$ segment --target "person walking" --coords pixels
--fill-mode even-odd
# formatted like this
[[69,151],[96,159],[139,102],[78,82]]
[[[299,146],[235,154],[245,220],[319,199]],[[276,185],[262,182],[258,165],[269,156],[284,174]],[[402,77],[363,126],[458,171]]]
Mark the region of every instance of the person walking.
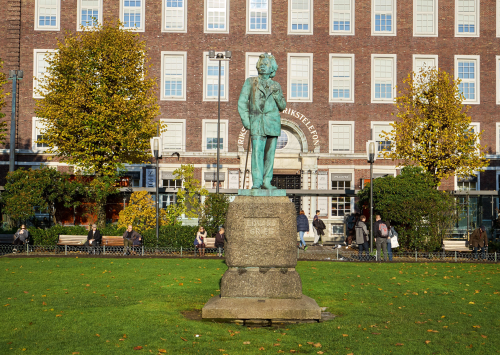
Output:
[[307,246],[303,238],[305,232],[309,232],[309,223],[308,219],[305,215],[304,211],[302,209],[297,217],[297,230],[299,233],[300,239],[300,243],[299,248],[306,250],[307,250]]
[[376,214],[376,221],[374,224],[374,233],[376,245],[377,253],[377,261],[381,261],[381,249],[383,249],[384,255],[384,259],[386,262],[388,258],[387,249],[387,240],[389,236],[390,226],[389,224],[382,220],[380,214]]
[[225,230],[222,226],[219,231],[216,235],[215,240],[215,246],[217,249],[218,253],[218,257],[222,257],[223,249],[224,249],[225,235]]
[[126,255],[133,251],[133,244],[136,239],[142,238],[140,234],[133,230],[133,225],[129,224],[127,229],[124,233],[123,235],[124,243],[124,255]]
[[482,255],[481,259],[484,260],[485,258],[485,250],[488,246],[488,237],[484,225],[481,225],[479,229],[478,227],[472,234],[470,240],[471,245],[472,245],[476,261],[478,258],[478,248],[481,248],[481,255]]
[[99,247],[101,243],[102,237],[99,230],[97,228],[96,224],[93,224],[91,229],[88,233],[87,238],[87,240],[84,245],[87,247],[87,250],[90,255],[93,251],[95,254],[96,247]]
[[[19,229],[18,229],[14,235],[14,240],[13,244],[15,245],[19,245],[24,246],[22,245],[26,245],[29,243],[29,239],[30,237],[29,232],[24,224],[23,223]],[[16,247],[14,247],[13,251],[15,254],[18,250]],[[20,247],[18,251],[21,251],[21,247]]]
[[313,224],[313,230],[315,239],[314,240],[313,246],[319,245],[320,246],[324,246],[321,244],[317,244],[319,243],[319,239],[324,235],[324,231],[326,227],[322,219],[319,218],[320,212],[320,210],[316,210],[316,215],[314,216],[312,226]]
[[195,248],[199,250],[200,254],[200,257],[204,257],[205,253],[205,247],[206,247],[205,243],[205,239],[207,235],[207,233],[203,226],[200,226],[198,231],[194,242]]
[[366,216],[362,215],[358,221],[355,226],[355,238],[357,244],[359,248],[359,261],[363,260],[362,253],[365,252],[365,256],[364,260],[369,260],[369,235],[367,227],[365,223],[366,219]]

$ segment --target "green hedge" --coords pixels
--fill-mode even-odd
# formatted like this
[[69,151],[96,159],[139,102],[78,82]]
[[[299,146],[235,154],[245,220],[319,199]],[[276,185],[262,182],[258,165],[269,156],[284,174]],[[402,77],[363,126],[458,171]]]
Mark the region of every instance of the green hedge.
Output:
[[[178,248],[194,248],[194,240],[199,227],[191,226],[173,225],[175,226],[161,226],[159,232],[159,247]],[[87,235],[88,231],[86,227],[80,226],[55,226],[45,229],[30,227],[29,230],[34,245],[56,245],[60,234],[67,235]],[[122,236],[126,228],[117,228],[116,225],[107,225],[105,228],[100,230],[102,236]],[[155,228],[142,233],[145,247],[156,247],[156,233]]]

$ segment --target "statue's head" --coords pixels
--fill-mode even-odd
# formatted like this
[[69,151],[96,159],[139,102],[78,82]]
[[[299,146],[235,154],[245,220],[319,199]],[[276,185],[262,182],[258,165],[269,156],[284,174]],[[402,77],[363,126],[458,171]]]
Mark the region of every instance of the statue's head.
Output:
[[259,56],[259,60],[257,61],[256,68],[259,74],[264,75],[269,75],[270,77],[274,77],[278,68],[277,62],[276,61],[273,55],[266,53],[264,53]]

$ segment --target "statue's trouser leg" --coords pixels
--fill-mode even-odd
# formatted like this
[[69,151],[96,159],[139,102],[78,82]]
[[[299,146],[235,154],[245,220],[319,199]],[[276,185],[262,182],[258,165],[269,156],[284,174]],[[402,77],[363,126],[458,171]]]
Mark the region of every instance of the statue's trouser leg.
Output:
[[266,143],[266,137],[260,136],[251,136],[252,148],[252,156],[251,161],[252,165],[251,169],[253,184],[253,188],[260,188],[263,182],[264,164],[264,154]]
[[277,142],[278,137],[268,136],[267,139],[264,152],[264,168],[263,181],[263,185],[269,186],[271,185],[271,181],[273,177],[273,169],[274,163],[275,153]]

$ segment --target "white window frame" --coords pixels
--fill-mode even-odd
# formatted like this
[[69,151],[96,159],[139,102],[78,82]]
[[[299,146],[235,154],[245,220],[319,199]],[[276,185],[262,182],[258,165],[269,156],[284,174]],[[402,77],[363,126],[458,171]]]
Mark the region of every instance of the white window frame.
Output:
[[455,0],[455,19],[454,23],[455,27],[455,37],[479,37],[480,33],[480,1],[478,0],[474,0],[475,2],[475,14],[474,12],[475,20],[475,32],[471,33],[459,33],[458,29],[459,23],[459,4],[458,4],[460,0]]
[[499,134],[500,128],[500,122],[496,122],[495,124],[496,134],[495,133],[496,141],[496,155],[500,155],[500,132]]
[[495,61],[496,71],[495,69],[496,77],[496,104],[499,105],[500,103],[500,55],[498,55],[495,57]]
[[[389,132],[393,130],[393,127],[389,125],[394,123],[394,121],[371,121],[370,124],[371,129],[370,134],[371,140],[376,141],[380,137],[375,137],[374,134],[375,133],[374,130],[376,126],[387,126],[388,128],[388,132]],[[383,159],[383,157],[381,153],[378,154],[378,159]],[[379,148],[377,143],[377,152],[379,152],[378,148]],[[392,140],[391,143],[392,145]]]
[[161,17],[162,21],[161,26],[161,32],[178,33],[187,33],[187,4],[188,0],[183,0],[183,27],[181,28],[172,29],[168,29],[164,26],[166,26],[166,11],[167,9],[166,4],[166,0],[162,0],[162,13]]
[[36,79],[38,72],[38,62],[37,58],[39,54],[55,53],[58,50],[50,49],[34,49],[34,53],[33,62],[34,63],[33,68],[33,98],[43,98],[44,96],[35,93],[35,89],[37,89],[38,85],[38,80],[36,80]]
[[[160,100],[171,101],[186,101],[186,89],[187,67],[187,52],[183,52],[181,51],[177,52],[173,51],[161,51],[161,83],[160,96]],[[182,92],[182,96],[166,96],[165,93],[164,82],[165,78],[164,71],[166,69],[164,66],[164,58],[167,56],[174,56],[183,58]]]
[[268,0],[267,19],[267,29],[251,29],[250,26],[250,15],[251,11],[250,6],[250,1],[252,0],[246,0],[246,34],[271,34],[271,27],[272,5],[272,0]]
[[[474,134],[476,134],[481,132],[480,127],[480,122],[471,122],[470,127],[474,129]],[[477,139],[476,144],[480,144],[480,140],[478,140]]]
[[500,0],[496,0],[496,37],[500,37]]
[[292,0],[288,0],[288,35],[313,35],[313,11],[314,7],[313,4],[313,0],[307,0],[308,2],[309,7],[307,11],[301,11],[303,12],[307,12],[309,15],[308,30],[293,30],[292,27],[292,16],[293,12],[292,5]]
[[[354,152],[354,142],[355,122],[353,121],[329,121],[329,153],[337,155],[338,154],[353,154]],[[334,145],[332,136],[333,134],[332,130],[334,126],[349,126],[351,131],[350,134],[350,138],[349,151],[338,151],[334,152],[333,149]]]
[[[354,84],[355,78],[354,79],[355,71],[355,54],[343,54],[335,53],[333,54],[329,54],[329,102],[333,102],[354,103],[354,88],[355,88]],[[351,97],[347,99],[345,98],[334,98],[333,95],[333,58],[348,58],[351,60],[350,77],[350,88]]]
[[[123,29],[125,29],[137,32],[145,32],[145,22],[146,18],[145,9],[145,4],[146,0],[141,0],[141,26],[136,28],[134,27],[123,27]],[[125,22],[124,17],[124,12],[125,8],[124,3],[125,0],[119,0],[120,4],[119,8],[120,14],[120,21]]]
[[[208,52],[203,52],[203,101],[218,101],[218,96],[212,97],[208,97],[207,94],[208,65],[210,63],[218,66],[220,61],[215,60],[211,60],[208,56]],[[224,77],[221,77],[221,84],[224,85],[224,95],[221,95],[220,100],[225,102],[229,101],[229,61],[221,61],[221,68],[224,67]],[[218,52],[224,52],[222,51],[215,51]]]
[[[313,53],[288,53],[287,56],[287,102],[313,102]],[[308,90],[308,98],[292,98],[291,93],[292,93],[291,89],[292,79],[291,72],[292,74],[292,58],[296,57],[307,58],[309,62],[309,67]]]
[[[181,124],[182,126],[182,137],[181,148],[170,148],[164,149],[166,148],[162,147],[162,152],[185,152],[186,150],[186,119],[169,119],[165,118],[160,120],[161,123],[165,123],[167,126],[167,132],[169,123],[174,124]],[[162,133],[162,139],[164,134],[165,133]],[[164,139],[163,142],[165,141]]]
[[[213,123],[217,124],[218,119],[203,119],[202,122],[202,151],[208,153],[216,153],[216,149],[207,149],[206,141],[207,137],[206,132],[206,125],[209,123],[213,124]],[[225,119],[221,119],[220,122],[222,128],[222,124],[225,124],[225,130],[221,136],[222,139],[223,137],[223,147],[220,151],[225,153],[228,152],[228,147],[229,141],[228,143],[229,120]]]
[[[354,190],[355,186],[355,170],[351,169],[340,169],[337,168],[333,169],[329,169],[328,174],[328,190],[332,191],[332,174],[343,174],[341,173],[351,174],[352,178],[350,182],[351,184],[351,189]],[[333,219],[336,221],[332,224],[338,224],[339,222],[344,220],[345,216],[332,216],[332,197],[328,197],[328,213],[327,215],[329,219]],[[350,200],[351,208],[350,213],[355,212],[355,198],[351,196]],[[330,226],[330,231],[332,231],[332,226]],[[348,181],[347,179],[343,181]]]
[[256,67],[252,68],[250,66],[250,57],[257,57],[257,58],[264,52],[246,52],[245,55],[245,79],[249,78],[251,75],[251,71],[254,70],[258,73]]
[[435,64],[434,68],[437,69],[439,68],[438,63],[438,55],[415,54],[414,54],[412,56],[412,70],[415,74],[416,79],[419,75],[419,70],[417,67],[417,60],[424,60],[429,59],[434,60]]
[[31,150],[34,152],[43,152],[49,149],[49,147],[37,147],[35,141],[36,143],[37,137],[37,124],[40,126],[44,126],[41,122],[41,118],[37,117],[32,117],[32,139]]
[[[229,177],[229,173],[227,168],[220,168],[219,170],[219,174],[224,174],[225,176],[224,182],[223,180],[219,182],[223,185],[219,188],[221,189],[225,189],[226,187],[226,183],[228,184]],[[217,172],[216,167],[212,168],[208,168],[202,169],[202,177],[201,181],[202,183],[202,187],[205,187],[207,180],[205,180],[205,173],[212,173],[217,174]],[[211,190],[214,187],[210,187]],[[204,201],[204,200],[205,199],[201,200]]]
[[[482,175],[478,172],[476,172],[475,171],[474,176],[477,176],[477,179],[476,190],[461,190],[464,191],[480,191],[480,175]],[[459,190],[458,185],[458,179],[456,175],[454,175],[454,189],[455,191]],[[498,180],[498,176],[497,174],[497,178]]]
[[[81,27],[82,23],[81,20],[81,16],[82,0],[78,0],[77,3],[78,3],[77,8],[77,31],[82,31]],[[103,0],[98,0],[98,4],[97,8],[99,12],[98,23],[99,24],[103,23],[102,22],[103,14]],[[91,29],[94,27],[90,26],[86,26]]]
[[375,7],[375,2],[378,0],[371,0],[371,35],[374,36],[396,36],[397,34],[397,0],[392,0],[391,22],[392,24],[391,31],[375,31],[375,18],[376,14]]
[[205,0],[204,3],[204,33],[229,33],[229,22],[230,4],[230,0],[224,0],[226,1],[225,22],[225,28],[223,29],[209,29],[208,26],[208,4],[209,0]]
[[480,55],[454,55],[454,76],[456,80],[458,77],[458,65],[459,61],[463,60],[470,61],[475,61],[475,70],[474,74],[475,78],[474,80],[475,84],[475,100],[464,99],[463,103],[468,104],[480,104]]
[[39,20],[40,4],[40,0],[35,0],[35,23],[34,30],[37,31],[59,31],[60,29],[61,6],[60,4],[61,0],[56,0],[56,25],[54,26],[39,26]]
[[417,11],[418,7],[417,4],[417,0],[413,0],[413,36],[416,37],[438,37],[438,8],[439,10],[438,1],[440,0],[433,0],[433,14],[432,12],[433,18],[433,32],[418,32],[417,29],[417,24],[418,20],[417,18],[419,13]]
[[335,0],[330,0],[330,15],[329,19],[330,23],[329,26],[330,31],[330,35],[355,35],[355,0],[350,0],[350,11],[349,9],[350,17],[350,30],[348,31],[335,31],[333,23],[334,19],[334,15],[336,12],[334,9],[334,4]]
[[[380,103],[393,104],[395,100],[396,96],[397,71],[397,54],[371,54],[371,103]],[[375,98],[375,63],[376,59],[392,59],[393,65],[392,77],[391,81],[392,93],[392,98]]]

